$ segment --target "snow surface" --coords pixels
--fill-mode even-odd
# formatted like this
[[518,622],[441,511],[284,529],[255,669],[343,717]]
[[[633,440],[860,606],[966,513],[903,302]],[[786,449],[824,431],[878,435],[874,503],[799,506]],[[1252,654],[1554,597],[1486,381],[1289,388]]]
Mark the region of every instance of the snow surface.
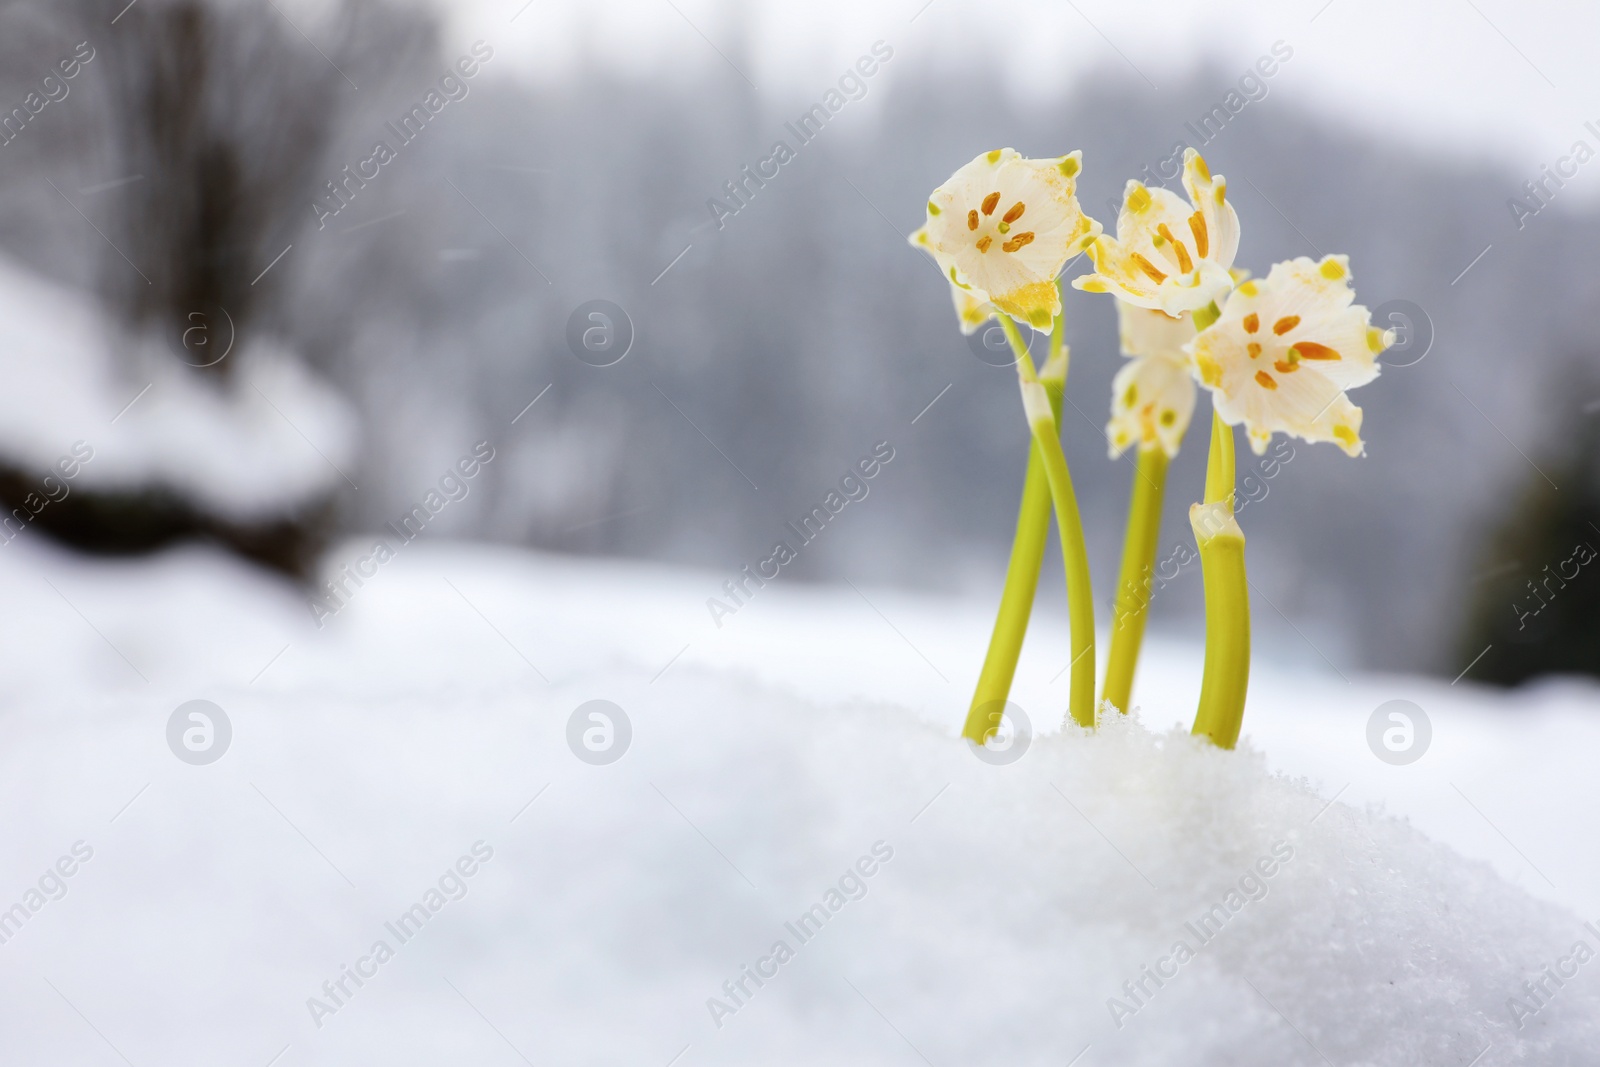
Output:
[[[186,349],[181,337],[138,339],[112,322],[96,298],[52,282],[0,254],[0,402],[0,453],[10,464],[44,474],[80,440],[94,451],[73,480],[73,487],[126,491],[163,487],[227,519],[244,522],[278,517],[341,485],[356,453],[358,425],[352,407],[280,345],[261,338],[228,352],[232,375],[227,387],[184,364],[210,359],[198,333]],[[231,330],[225,323],[202,319],[210,333],[210,351],[230,342]]]
[[[0,948],[0,1021],[9,1063],[466,1064],[1339,1064],[1588,1064],[1600,1042],[1600,961],[1587,959],[1517,1032],[1506,1002],[1595,933],[1600,869],[1591,841],[1599,803],[1600,693],[1575,683],[1510,696],[1425,680],[1259,666],[1241,752],[1221,753],[1168,728],[1190,714],[1200,655],[1190,644],[1154,643],[1139,698],[1150,711],[1092,734],[1060,730],[1065,629],[1046,612],[1027,651],[1015,696],[1042,732],[1017,762],[991,767],[955,739],[992,607],[875,589],[771,583],[716,629],[703,606],[724,576],[456,545],[411,544],[377,570],[323,630],[294,590],[222,556],[191,548],[141,562],[84,561],[26,533],[0,550],[0,651],[9,683],[0,744],[1,910],[79,843],[93,852]],[[1412,766],[1384,765],[1365,746],[1367,716],[1392,697],[1414,699],[1433,718],[1433,748]],[[166,748],[168,716],[196,697],[225,708],[235,736],[218,763],[191,767]],[[565,740],[573,709],[594,698],[617,702],[632,721],[632,746],[609,766],[581,763]],[[395,953],[315,1023],[307,1002],[382,939]],[[386,926],[441,886],[438,909],[404,944]],[[723,989],[748,966],[778,970],[736,1001]],[[1133,1001],[1123,989],[1149,965],[1175,975]],[[805,940],[785,925],[836,902]],[[359,540],[330,554],[329,573],[367,552]],[[1190,930],[1219,904],[1205,937]]]

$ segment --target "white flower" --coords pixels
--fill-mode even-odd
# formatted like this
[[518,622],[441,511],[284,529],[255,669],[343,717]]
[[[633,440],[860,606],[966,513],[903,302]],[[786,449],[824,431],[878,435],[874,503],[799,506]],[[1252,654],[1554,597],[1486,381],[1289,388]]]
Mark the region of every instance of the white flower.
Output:
[[1165,188],[1150,188],[1132,179],[1127,183],[1123,206],[1117,221],[1117,236],[1099,235],[1087,249],[1096,270],[1074,280],[1074,286],[1088,292],[1110,292],[1129,303],[1178,315],[1200,309],[1222,296],[1232,284],[1229,273],[1239,243],[1239,218],[1225,196],[1226,179],[1211,175],[1202,157],[1191,148],[1185,154],[1183,181],[1190,203]]
[[1100,232],[1100,225],[1082,212],[1075,195],[1075,179],[1081,168],[1081,152],[1052,159],[1031,160],[1008,148],[986,152],[961,168],[929,197],[926,224],[910,236],[911,243],[930,253],[953,285],[1000,311],[1041,330],[1049,329],[1061,306],[1056,280],[1065,263]]
[[1142,449],[1161,448],[1169,458],[1176,455],[1190,422],[1197,397],[1190,360],[1183,346],[1197,335],[1191,317],[1172,317],[1163,312],[1137,307],[1120,300],[1117,304],[1123,354],[1133,359],[1117,373],[1112,385],[1111,418],[1106,430],[1113,459],[1135,444]]
[[1310,442],[1332,441],[1353,457],[1363,453],[1361,409],[1350,402],[1344,391],[1371,382],[1381,370],[1376,358],[1393,340],[1393,333],[1371,326],[1369,310],[1355,303],[1346,255],[1330,255],[1317,262],[1302,257],[1274,265],[1265,279],[1242,283],[1228,298],[1218,319],[1186,346],[1202,384],[1212,390],[1215,409],[1228,425],[1245,424],[1254,452],[1263,453],[1274,432],[1283,432]]
[[964,289],[952,283],[951,291],[961,331],[965,335],[973,334],[996,314],[994,306],[986,300],[982,299],[971,289]]

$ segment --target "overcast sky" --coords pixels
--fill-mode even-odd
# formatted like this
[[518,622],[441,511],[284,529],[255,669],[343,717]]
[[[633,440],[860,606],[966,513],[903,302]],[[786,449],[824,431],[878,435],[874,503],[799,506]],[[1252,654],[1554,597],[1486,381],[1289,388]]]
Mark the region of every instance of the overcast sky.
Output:
[[[1176,81],[1209,57],[1242,72],[1280,38],[1294,49],[1294,60],[1274,79],[1271,90],[1390,137],[1453,155],[1497,155],[1529,179],[1583,136],[1600,148],[1600,138],[1583,130],[1586,119],[1600,124],[1600,68],[1591,52],[1600,35],[1600,4],[1493,0],[1209,0],[1202,4],[1161,0],[598,0],[436,0],[449,14],[453,44],[484,37],[498,50],[497,73],[537,80],[557,80],[581,66],[601,64],[648,78],[697,77],[718,68],[733,92],[757,92],[781,108],[815,96],[876,39],[885,39],[896,49],[895,71],[948,69],[952,61],[993,63],[1021,95],[1047,96],[1113,66],[1156,87]],[[1600,161],[1578,174],[1566,191],[1575,201],[1600,195]]]

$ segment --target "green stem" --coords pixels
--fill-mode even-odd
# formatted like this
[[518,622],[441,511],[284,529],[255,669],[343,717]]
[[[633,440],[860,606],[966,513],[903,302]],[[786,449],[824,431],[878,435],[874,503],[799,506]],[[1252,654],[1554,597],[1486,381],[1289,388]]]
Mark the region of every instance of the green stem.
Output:
[[[962,733],[980,745],[997,730],[1010,690],[1028,624],[1044,557],[1050,519],[1051,497],[1038,443],[1030,439],[1029,456],[1015,534],[1002,595],[989,646]],[[1059,379],[1053,375],[1040,379],[1048,392],[1053,412],[1059,417],[1064,385],[1064,373]]]
[[1068,597],[1071,659],[1068,708],[1072,717],[1081,727],[1095,727],[1095,640],[1092,585],[1080,515],[1069,469],[1059,441],[1059,422],[1015,324],[1004,314],[999,319],[1017,355],[1025,412],[1041,455],[1054,506],[1061,545]]
[[1248,682],[1250,658],[1249,590],[1244,557],[1245,538],[1233,515],[1235,470],[1233,430],[1214,413],[1207,471],[1205,502],[1191,508],[1190,517],[1201,556],[1206,608],[1206,646],[1202,687],[1193,733],[1204,735],[1221,748],[1234,748],[1240,732]]
[[1160,447],[1140,449],[1134,477],[1102,700],[1125,713],[1129,710],[1132,686],[1145,628],[1161,522],[1165,482],[1169,459]]

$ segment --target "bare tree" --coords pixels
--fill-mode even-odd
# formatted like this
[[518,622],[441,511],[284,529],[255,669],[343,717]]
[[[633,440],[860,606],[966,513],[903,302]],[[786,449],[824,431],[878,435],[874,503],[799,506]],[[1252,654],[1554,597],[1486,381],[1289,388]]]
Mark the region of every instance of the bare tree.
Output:
[[[336,68],[267,4],[218,4],[207,0],[148,0],[124,13],[106,59],[113,85],[111,125],[123,172],[144,177],[129,187],[115,224],[130,257],[141,265],[142,279],[119,261],[107,263],[107,291],[132,323],[182,335],[193,315],[214,316],[224,309],[239,332],[252,330],[272,308],[288,271],[262,273],[302,224],[314,177],[348,88]],[[211,368],[225,374],[231,364],[224,360]]]

